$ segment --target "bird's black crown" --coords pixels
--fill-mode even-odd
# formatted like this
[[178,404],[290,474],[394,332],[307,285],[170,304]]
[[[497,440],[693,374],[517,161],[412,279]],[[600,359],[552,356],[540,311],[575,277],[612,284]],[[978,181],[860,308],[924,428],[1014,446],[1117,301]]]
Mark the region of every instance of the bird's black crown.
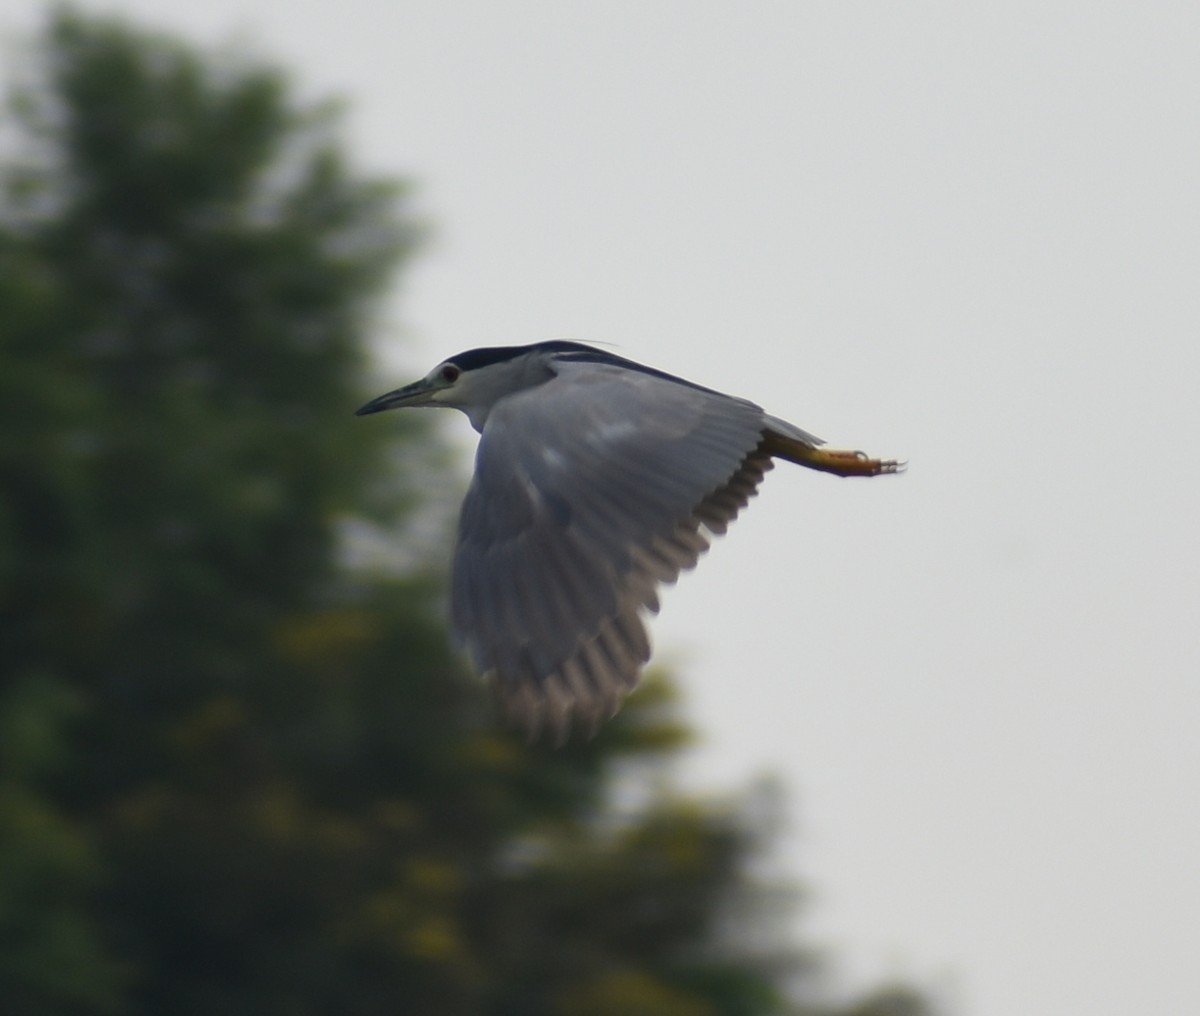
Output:
[[533,344],[518,346],[486,347],[465,351],[446,359],[464,371],[471,371],[495,364],[509,361],[534,351],[542,351],[554,353],[576,353],[607,360],[617,359],[593,347],[581,343],[565,340],[551,340]]

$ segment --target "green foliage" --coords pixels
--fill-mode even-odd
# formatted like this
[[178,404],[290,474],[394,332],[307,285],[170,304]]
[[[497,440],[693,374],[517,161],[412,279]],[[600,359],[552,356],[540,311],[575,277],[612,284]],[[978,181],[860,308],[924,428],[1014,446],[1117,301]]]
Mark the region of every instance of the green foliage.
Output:
[[840,1016],[933,1016],[933,1011],[926,1000],[910,987],[898,985],[878,989],[867,997],[848,1008]]
[[97,857],[87,830],[67,816],[36,788],[40,778],[65,762],[67,750],[62,726],[74,711],[72,695],[57,681],[28,674],[6,682],[0,697],[0,1010],[6,1013],[41,1012],[108,1012],[113,1010],[122,981],[120,967],[103,944],[85,902],[97,876]]
[[783,1011],[782,985],[800,963],[790,945],[746,946],[744,930],[768,912],[745,868],[760,836],[747,812],[683,802],[661,789],[636,809],[617,808],[611,787],[674,751],[687,735],[671,718],[671,685],[653,680],[598,738],[559,750],[523,744],[498,726],[488,701],[446,646],[440,578],[352,568],[352,534],[367,523],[399,540],[443,469],[437,438],[417,414],[366,427],[350,413],[363,399],[374,300],[419,237],[397,185],[359,178],[341,156],[332,112],[295,109],[282,74],[257,65],[207,59],[174,41],[65,11],[52,18],[33,77],[13,100],[24,140],[5,171],[0,230],[0,996],[4,1014],[409,1014],[735,1016]]

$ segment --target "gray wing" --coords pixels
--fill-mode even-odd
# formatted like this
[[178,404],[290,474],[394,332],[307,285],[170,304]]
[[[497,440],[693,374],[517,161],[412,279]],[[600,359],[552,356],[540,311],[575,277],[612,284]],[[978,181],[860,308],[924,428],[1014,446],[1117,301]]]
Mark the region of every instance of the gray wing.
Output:
[[635,371],[593,364],[563,364],[553,381],[499,401],[483,428],[473,479],[464,503],[453,571],[452,620],[457,638],[467,647],[478,671],[492,679],[504,707],[533,733],[543,725],[563,737],[573,714],[590,726],[616,711],[650,654],[642,611],[657,611],[657,585],[674,581],[708,547],[704,530],[720,534],[752,495],[771,462],[759,449],[765,414],[754,404]]

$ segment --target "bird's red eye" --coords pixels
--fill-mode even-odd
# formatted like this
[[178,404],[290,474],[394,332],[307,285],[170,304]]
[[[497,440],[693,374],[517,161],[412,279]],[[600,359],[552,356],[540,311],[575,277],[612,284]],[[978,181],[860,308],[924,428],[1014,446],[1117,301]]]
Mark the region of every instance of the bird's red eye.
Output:
[[460,377],[460,370],[455,364],[446,364],[441,369],[440,373],[443,380],[449,383],[455,382]]

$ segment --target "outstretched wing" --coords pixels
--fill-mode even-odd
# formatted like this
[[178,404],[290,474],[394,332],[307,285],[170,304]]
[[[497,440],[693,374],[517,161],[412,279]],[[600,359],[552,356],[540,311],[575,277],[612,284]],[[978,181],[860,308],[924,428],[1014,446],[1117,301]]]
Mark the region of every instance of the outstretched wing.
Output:
[[708,544],[704,530],[719,534],[748,501],[771,462],[761,448],[764,414],[756,405],[651,374],[599,364],[560,363],[554,380],[499,401],[483,428],[473,479],[463,507],[453,572],[452,618],[456,636],[468,649],[478,670],[492,678],[504,706],[532,732],[545,725],[563,737],[573,714],[593,725],[616,710],[623,696],[633,687],[650,652],[642,614],[658,608],[656,588],[694,565]]

